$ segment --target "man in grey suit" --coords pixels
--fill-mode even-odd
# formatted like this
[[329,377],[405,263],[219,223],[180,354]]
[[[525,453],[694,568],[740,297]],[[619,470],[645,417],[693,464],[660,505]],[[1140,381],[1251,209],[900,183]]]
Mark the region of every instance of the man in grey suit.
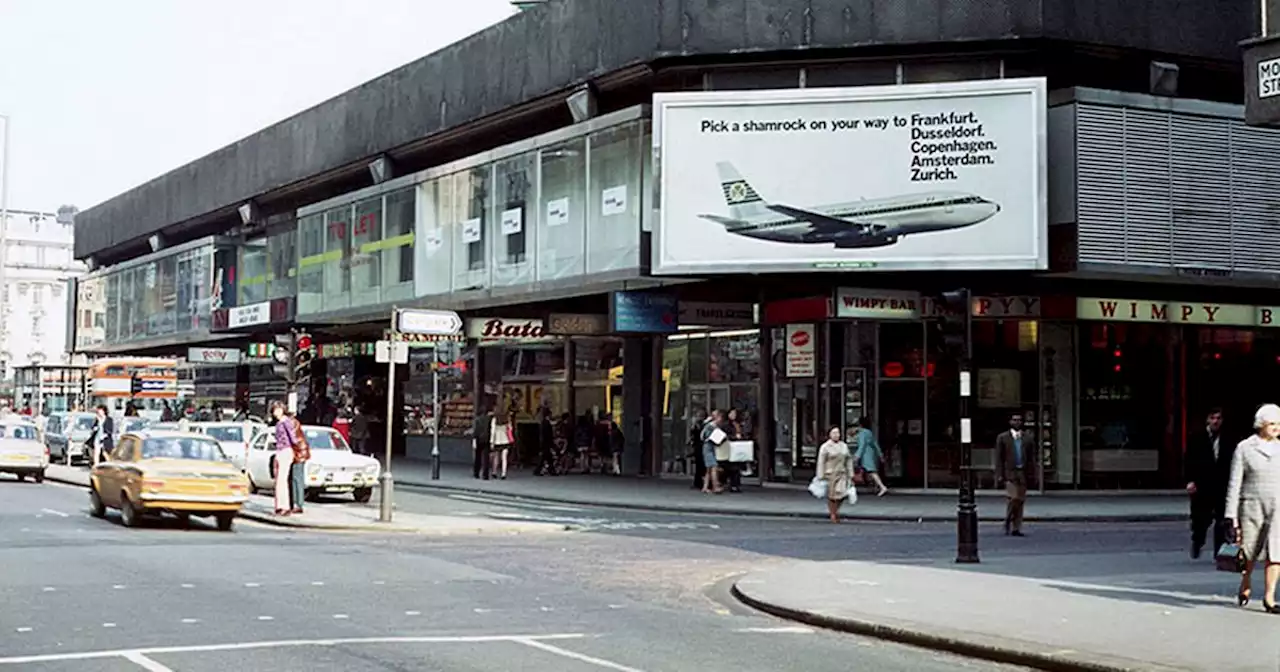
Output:
[[1004,527],[1005,534],[1020,537],[1024,536],[1021,530],[1029,477],[1032,473],[1032,466],[1036,452],[1034,444],[1025,436],[1022,427],[1022,417],[1020,413],[1013,413],[1009,419],[1010,429],[997,436],[996,445],[1001,477],[1005,486],[1007,497],[1007,506]]

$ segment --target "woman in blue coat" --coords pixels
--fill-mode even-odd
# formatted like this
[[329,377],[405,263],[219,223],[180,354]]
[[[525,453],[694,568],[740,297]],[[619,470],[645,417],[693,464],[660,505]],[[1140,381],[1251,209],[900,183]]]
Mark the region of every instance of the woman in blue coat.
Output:
[[869,427],[870,419],[864,416],[859,419],[853,440],[855,448],[853,458],[856,468],[860,469],[878,488],[877,496],[884,496],[888,491],[879,474],[879,468],[883,460],[883,454],[877,441]]

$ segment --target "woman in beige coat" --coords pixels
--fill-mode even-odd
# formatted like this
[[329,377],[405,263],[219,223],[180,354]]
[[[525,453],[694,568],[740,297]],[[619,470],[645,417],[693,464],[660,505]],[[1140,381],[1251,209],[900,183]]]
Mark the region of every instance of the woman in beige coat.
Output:
[[847,444],[841,440],[842,433],[839,427],[832,427],[829,432],[829,439],[819,449],[816,462],[816,475],[827,484],[827,501],[830,520],[834,523],[840,523],[838,509],[848,497],[853,484],[854,462],[852,454]]
[[1255,434],[1239,443],[1233,456],[1225,506],[1225,517],[1235,530],[1235,536],[1247,561],[1238,592],[1238,604],[1244,607],[1250,600],[1251,576],[1256,560],[1266,555],[1265,584],[1263,604],[1268,613],[1280,613],[1280,607],[1275,604],[1275,594],[1280,575],[1280,486],[1280,406],[1265,404],[1255,414]]

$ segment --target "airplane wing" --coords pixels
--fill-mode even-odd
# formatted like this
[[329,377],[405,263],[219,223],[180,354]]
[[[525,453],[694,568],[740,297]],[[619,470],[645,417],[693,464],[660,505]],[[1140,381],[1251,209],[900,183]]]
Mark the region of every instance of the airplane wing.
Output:
[[789,206],[777,204],[770,204],[765,207],[781,214],[805,221],[812,225],[816,233],[831,234],[847,233],[854,227],[864,233],[871,233],[880,225],[843,219]]

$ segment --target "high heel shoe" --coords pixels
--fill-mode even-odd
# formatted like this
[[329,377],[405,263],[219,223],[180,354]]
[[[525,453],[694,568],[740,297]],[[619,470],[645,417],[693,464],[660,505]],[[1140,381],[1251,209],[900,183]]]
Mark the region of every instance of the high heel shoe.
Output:
[[1280,614],[1280,605],[1274,604],[1268,604],[1264,598],[1263,605],[1264,609],[1267,613],[1272,614]]
[[1239,592],[1237,598],[1238,602],[1238,606],[1242,607],[1248,605],[1250,601],[1251,596],[1250,591]]

